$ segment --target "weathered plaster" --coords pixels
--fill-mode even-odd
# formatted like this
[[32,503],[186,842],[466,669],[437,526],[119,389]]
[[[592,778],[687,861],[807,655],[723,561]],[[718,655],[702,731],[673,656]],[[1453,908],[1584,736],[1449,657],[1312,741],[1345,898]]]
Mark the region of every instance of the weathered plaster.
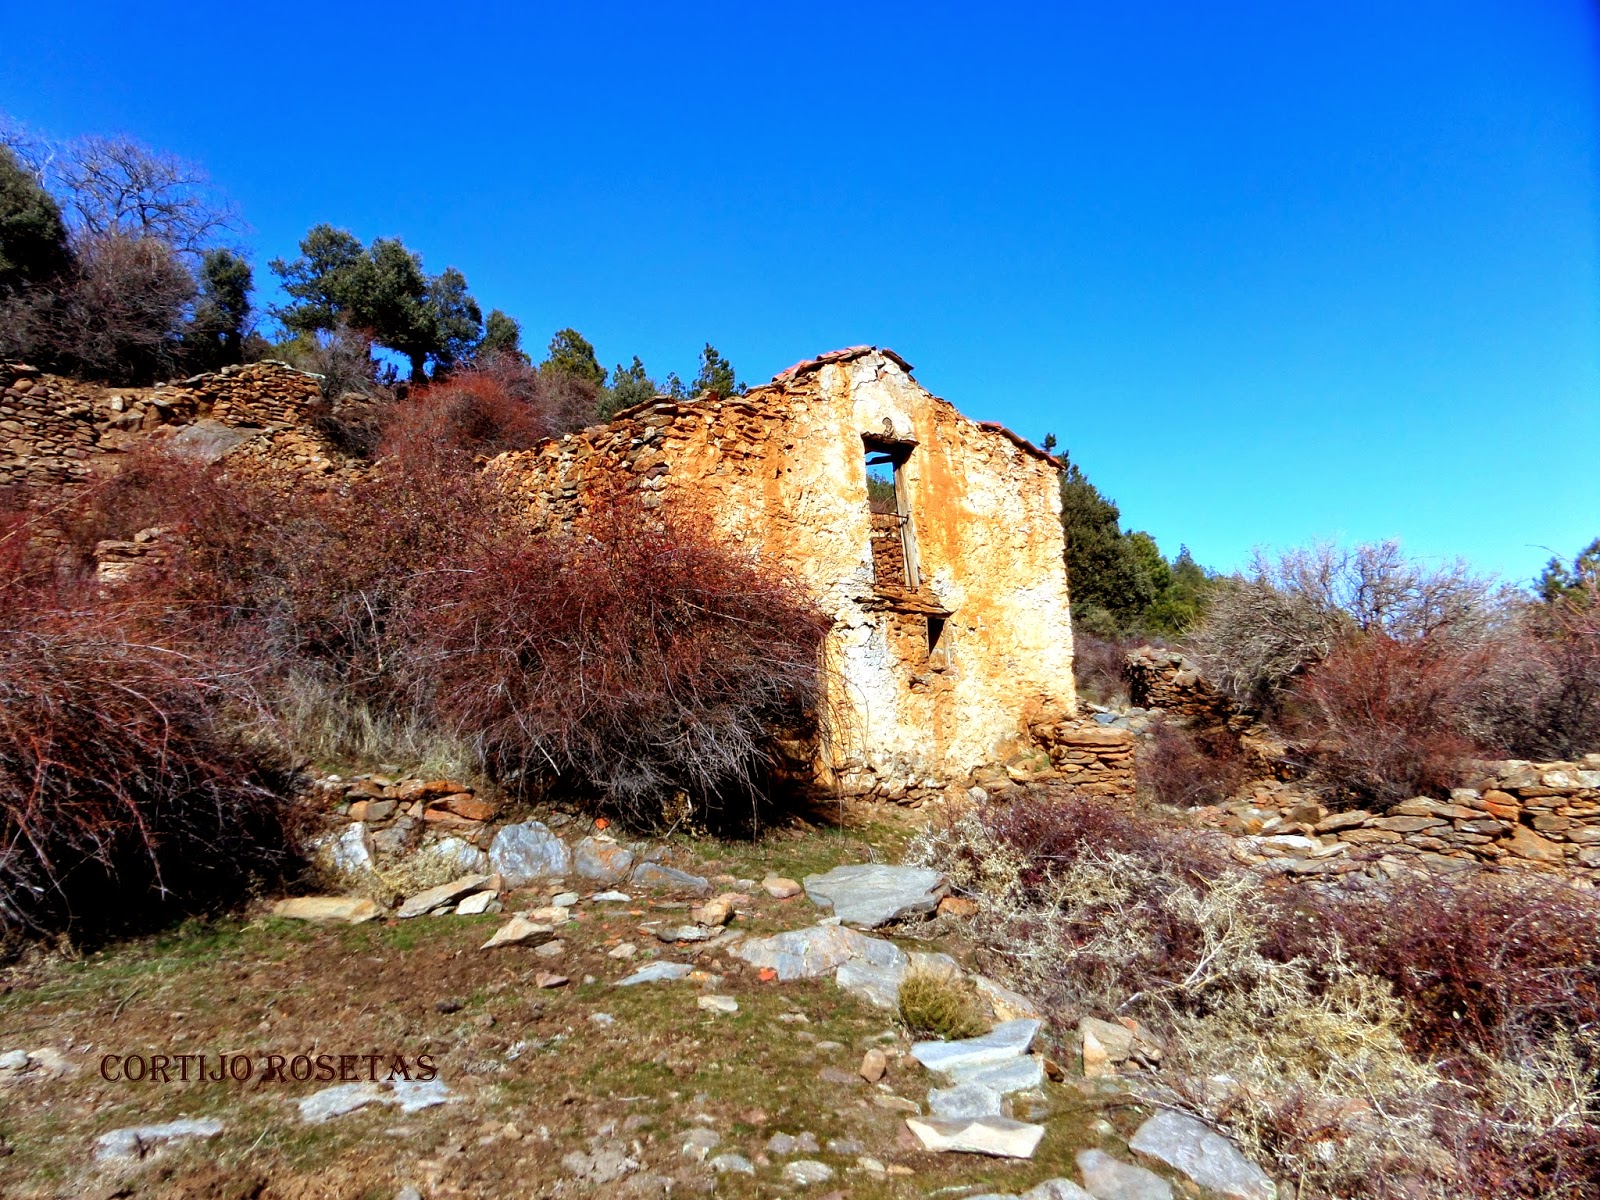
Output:
[[[803,363],[743,397],[653,401],[612,421],[496,460],[490,467],[536,521],[567,520],[588,491],[616,478],[633,478],[652,504],[669,495],[696,505],[727,539],[774,557],[798,573],[835,622],[827,644],[829,729],[818,774],[856,792],[940,786],[1030,746],[1029,722],[1073,715],[1072,645],[1056,460],[996,426],[978,425],[920,386],[894,353],[860,347]],[[864,435],[913,444],[901,471],[923,586],[874,580]],[[928,653],[928,614],[948,614],[936,653]]]

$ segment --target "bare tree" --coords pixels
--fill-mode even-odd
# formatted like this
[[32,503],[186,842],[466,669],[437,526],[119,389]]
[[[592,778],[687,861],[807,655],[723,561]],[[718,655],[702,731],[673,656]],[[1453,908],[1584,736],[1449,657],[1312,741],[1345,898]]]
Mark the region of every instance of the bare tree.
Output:
[[235,210],[217,196],[202,168],[178,156],[155,151],[128,137],[93,137],[73,141],[53,163],[51,169],[62,201],[76,230],[83,234],[158,238],[182,253],[196,255],[217,242],[220,235],[237,227]]
[[1354,633],[1382,634],[1397,641],[1446,640],[1461,646],[1481,644],[1509,622],[1507,589],[1491,578],[1474,575],[1461,559],[1437,567],[1407,557],[1395,540],[1343,547],[1326,542],[1289,550],[1273,559],[1258,551],[1249,574],[1224,583],[1218,590],[1205,623],[1196,636],[1196,647],[1210,679],[1245,703],[1266,704],[1283,685],[1329,655],[1335,646]]
[[146,383],[178,368],[184,316],[195,295],[195,282],[172,248],[159,238],[110,234],[85,236],[78,242],[75,271],[52,296],[52,303],[38,314],[44,323],[40,342],[81,374],[121,382]]

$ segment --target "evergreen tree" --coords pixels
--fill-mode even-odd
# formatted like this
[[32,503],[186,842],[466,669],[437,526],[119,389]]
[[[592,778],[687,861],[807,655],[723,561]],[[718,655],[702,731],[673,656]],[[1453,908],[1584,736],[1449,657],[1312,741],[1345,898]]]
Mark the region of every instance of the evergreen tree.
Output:
[[741,395],[745,390],[744,384],[737,382],[734,370],[729,360],[724,357],[708,342],[701,354],[699,371],[688,392],[690,396],[698,396],[713,392],[720,396]]
[[1597,538],[1575,556],[1569,568],[1559,557],[1552,557],[1536,582],[1536,591],[1545,602],[1551,603],[1589,588],[1600,588],[1600,538]]
[[567,328],[559,331],[553,336],[549,345],[548,357],[541,367],[591,384],[597,388],[603,387],[606,379],[605,369],[599,364],[593,345],[589,342],[575,329]]
[[627,367],[618,364],[612,372],[610,387],[605,389],[602,395],[599,408],[599,419],[609,420],[618,412],[650,400],[657,394],[657,386],[648,376],[639,357],[634,355],[631,366]]
[[461,272],[452,267],[435,276],[427,276],[420,257],[397,239],[376,238],[368,249],[347,232],[324,224],[314,227],[300,243],[301,257],[291,262],[275,259],[270,265],[294,302],[274,312],[291,332],[307,334],[328,333],[343,326],[364,331],[378,344],[409,359],[413,383],[426,380],[428,363],[444,369],[471,356],[481,338],[482,313]]
[[502,356],[527,365],[530,360],[521,345],[521,324],[500,309],[492,309],[485,320],[484,335],[478,346],[478,353],[483,356]]
[[251,266],[240,256],[226,249],[213,249],[203,255],[199,275],[199,293],[193,317],[184,335],[186,355],[193,367],[208,370],[242,361],[243,329],[250,311],[249,295],[254,284]]
[[0,292],[26,284],[45,281],[65,271],[71,263],[66,230],[59,206],[6,147],[0,145]]
[[1062,520],[1066,541],[1066,562],[1075,622],[1097,636],[1112,637],[1131,625],[1154,597],[1135,551],[1122,536],[1119,508],[1095,487],[1079,467],[1068,459],[1061,476]]

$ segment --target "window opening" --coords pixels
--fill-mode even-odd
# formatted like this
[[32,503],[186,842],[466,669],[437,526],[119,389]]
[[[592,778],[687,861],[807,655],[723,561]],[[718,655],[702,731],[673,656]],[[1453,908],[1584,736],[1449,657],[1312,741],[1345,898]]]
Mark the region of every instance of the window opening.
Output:
[[930,658],[937,650],[947,622],[945,618],[929,615],[927,619],[927,639],[928,651]]
[[916,592],[920,584],[913,529],[910,517],[904,468],[912,449],[912,444],[882,441],[870,437],[865,439],[865,458],[868,508],[871,522],[871,548],[875,582],[878,586],[901,587]]

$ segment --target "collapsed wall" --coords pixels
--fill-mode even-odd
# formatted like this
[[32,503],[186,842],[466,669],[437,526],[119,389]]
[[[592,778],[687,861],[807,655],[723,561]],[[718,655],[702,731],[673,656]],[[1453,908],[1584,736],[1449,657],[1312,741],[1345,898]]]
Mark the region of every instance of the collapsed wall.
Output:
[[[965,781],[982,765],[1006,762],[1035,745],[1029,721],[1053,726],[1076,715],[1057,461],[1000,427],[974,423],[915,382],[906,363],[889,351],[858,347],[802,363],[743,396],[653,400],[598,426],[495,459],[489,469],[535,524],[567,526],[620,482],[655,507],[668,498],[731,542],[767,556],[799,576],[833,625],[826,644],[827,702],[816,767],[818,779],[849,794],[912,802]],[[875,467],[892,478],[893,500],[869,501],[869,473]]]
[[325,486],[346,471],[359,469],[316,428],[313,411],[321,399],[320,377],[271,361],[233,367],[154,387],[130,388],[92,385],[48,374],[23,364],[0,364],[0,489],[16,488],[27,495],[58,501],[60,489],[81,487],[102,472],[114,471],[121,457],[143,446],[163,447],[207,464],[228,456],[230,470],[239,473],[260,473],[302,486]]

